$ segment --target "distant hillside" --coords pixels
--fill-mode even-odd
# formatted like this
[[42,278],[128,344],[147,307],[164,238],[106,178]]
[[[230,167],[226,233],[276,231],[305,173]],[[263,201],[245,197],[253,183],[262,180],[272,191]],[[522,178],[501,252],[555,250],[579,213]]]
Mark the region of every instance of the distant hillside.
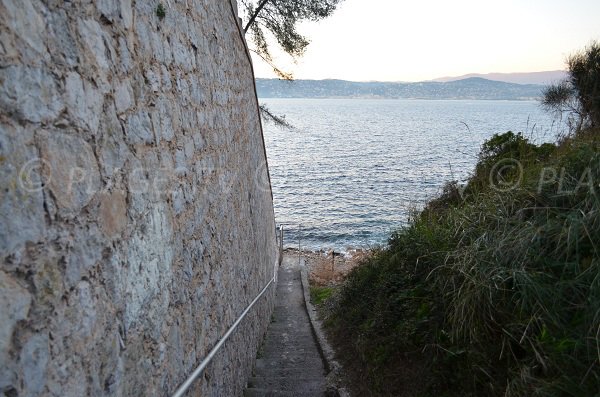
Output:
[[460,80],[474,77],[485,78],[485,79],[518,84],[536,84],[547,85],[555,82],[561,80],[566,77],[566,72],[561,70],[557,70],[555,71],[532,72],[524,73],[499,73],[477,74],[471,74],[455,77],[445,77],[432,80],[438,82],[447,82]]
[[478,78],[469,78],[461,80],[448,82],[429,82],[407,83],[385,82],[355,82],[340,80],[301,80],[287,81],[276,79],[264,79],[258,78],[256,82],[259,97],[264,98],[403,98],[426,99],[476,99],[499,100],[522,100],[539,99],[543,86],[530,84],[526,85],[501,82]]

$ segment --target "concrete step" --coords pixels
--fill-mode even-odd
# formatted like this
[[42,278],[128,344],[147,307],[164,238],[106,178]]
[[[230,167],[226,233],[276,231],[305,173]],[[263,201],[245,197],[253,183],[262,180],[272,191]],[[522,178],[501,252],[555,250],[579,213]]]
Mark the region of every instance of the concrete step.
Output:
[[[288,357],[284,360],[287,368],[295,369],[299,367],[318,368],[323,368],[324,366],[323,362],[320,356],[315,356],[310,357],[302,356],[292,356]],[[280,368],[282,364],[280,360],[268,358],[269,359],[257,359],[255,365],[255,369],[259,370],[263,369],[274,368]]]
[[[307,330],[310,329],[310,324],[306,323],[301,317],[301,319],[297,318],[284,318],[276,320],[268,325],[276,328],[273,329],[285,328],[283,327],[288,327],[292,328],[296,330],[303,329]],[[309,321],[307,317],[306,321]]]
[[310,328],[302,329],[297,329],[297,327],[282,327],[275,330],[270,330],[266,337],[266,341],[276,340],[284,337],[289,340],[300,338],[309,338],[313,336],[312,330]]
[[251,377],[248,382],[248,388],[263,389],[282,392],[287,392],[300,391],[304,393],[321,393],[325,391],[325,381],[323,377],[318,378],[284,377]]
[[302,348],[314,350],[317,346],[312,336],[305,336],[291,339],[281,338],[283,339],[269,341],[261,347],[261,351],[265,352],[269,350],[282,349],[289,349]]
[[287,335],[291,337],[298,335],[300,337],[312,335],[312,330],[310,327],[302,325],[290,325],[272,324],[266,336],[267,339],[271,339],[276,338],[282,335]]
[[304,378],[306,377],[315,378],[322,377],[324,380],[325,378],[323,371],[312,369],[296,370],[294,369],[282,368],[276,370],[268,371],[264,371],[253,373],[252,376],[256,378],[267,378],[286,377],[291,379],[298,378]]
[[244,392],[244,397],[320,397],[325,395],[324,393],[304,392],[286,392],[274,391],[267,389],[263,389],[254,388],[250,389],[246,389]]
[[252,370],[255,376],[275,376],[279,377],[288,376],[298,376],[305,377],[309,376],[311,377],[319,375],[325,376],[325,371],[323,366],[312,366],[298,365],[294,366],[286,365],[286,363],[276,363],[278,364],[265,368]]
[[295,377],[299,378],[306,377],[311,377],[315,378],[320,376],[323,377],[325,376],[325,371],[321,369],[315,368],[298,368],[294,369],[286,368],[279,368],[275,369],[259,371],[255,371],[253,374],[254,377]]
[[271,359],[276,361],[283,362],[291,364],[303,362],[310,359],[317,359],[321,357],[311,349],[309,348],[293,347],[295,348],[290,348],[270,349],[262,351],[263,357]]
[[314,344],[314,338],[312,332],[309,330],[302,331],[297,333],[290,330],[285,330],[277,334],[271,335],[267,335],[265,342],[262,346],[267,346],[272,343],[294,343],[298,344],[303,343],[309,341]]
[[271,318],[270,325],[279,325],[289,323],[294,323],[301,324],[307,326],[311,326],[303,320],[308,319],[308,314],[302,313],[298,313],[299,309],[295,310],[296,313],[292,313],[288,312],[284,313],[280,313],[274,312]]
[[300,347],[282,347],[278,349],[267,349],[262,351],[263,357],[267,357],[274,360],[281,361],[289,363],[300,362],[313,358],[320,358],[320,356],[314,352],[314,348]]

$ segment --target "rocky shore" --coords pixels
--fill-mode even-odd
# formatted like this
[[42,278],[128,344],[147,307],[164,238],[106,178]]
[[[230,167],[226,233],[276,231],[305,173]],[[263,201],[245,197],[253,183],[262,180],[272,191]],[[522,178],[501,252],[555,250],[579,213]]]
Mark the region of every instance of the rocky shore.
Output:
[[286,248],[284,251],[285,255],[293,257],[294,256],[304,258],[307,268],[309,277],[311,284],[322,286],[330,286],[338,284],[343,281],[349,272],[363,261],[367,257],[371,255],[372,251],[361,249],[347,249],[345,253],[341,253],[337,251],[327,250],[315,251]]

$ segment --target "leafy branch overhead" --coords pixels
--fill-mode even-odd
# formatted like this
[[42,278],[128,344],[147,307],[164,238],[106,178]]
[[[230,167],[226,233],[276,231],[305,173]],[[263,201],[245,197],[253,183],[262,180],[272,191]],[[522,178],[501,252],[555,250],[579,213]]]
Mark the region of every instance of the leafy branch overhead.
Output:
[[293,130],[294,126],[287,121],[284,116],[279,116],[273,113],[265,104],[260,104],[259,108],[262,119],[266,122],[270,122],[279,127],[285,129]]
[[267,38],[267,32],[271,32],[280,48],[295,59],[303,55],[309,43],[308,39],[297,31],[297,24],[302,21],[319,21],[331,15],[342,0],[241,0],[245,13],[245,32],[250,34],[250,39],[255,46],[254,52],[272,67],[279,77],[286,79],[293,79],[290,74],[282,71],[274,64]]

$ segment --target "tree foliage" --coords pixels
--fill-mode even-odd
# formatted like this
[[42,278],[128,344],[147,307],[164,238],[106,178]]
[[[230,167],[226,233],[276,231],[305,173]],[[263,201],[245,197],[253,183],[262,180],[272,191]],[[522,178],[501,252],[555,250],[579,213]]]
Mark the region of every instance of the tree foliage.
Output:
[[562,114],[567,114],[569,122],[574,130],[580,130],[584,128],[600,126],[600,42],[594,41],[584,50],[576,53],[567,59],[568,71],[568,77],[563,81],[557,84],[549,86],[544,92],[542,103],[546,109]]
[[254,52],[272,67],[279,77],[286,79],[292,79],[292,75],[281,70],[274,64],[267,39],[267,32],[273,35],[281,49],[294,58],[302,56],[310,42],[307,38],[298,32],[297,26],[300,21],[318,21],[331,15],[342,0],[241,0],[245,13],[245,32],[251,34],[250,38],[255,46]]

